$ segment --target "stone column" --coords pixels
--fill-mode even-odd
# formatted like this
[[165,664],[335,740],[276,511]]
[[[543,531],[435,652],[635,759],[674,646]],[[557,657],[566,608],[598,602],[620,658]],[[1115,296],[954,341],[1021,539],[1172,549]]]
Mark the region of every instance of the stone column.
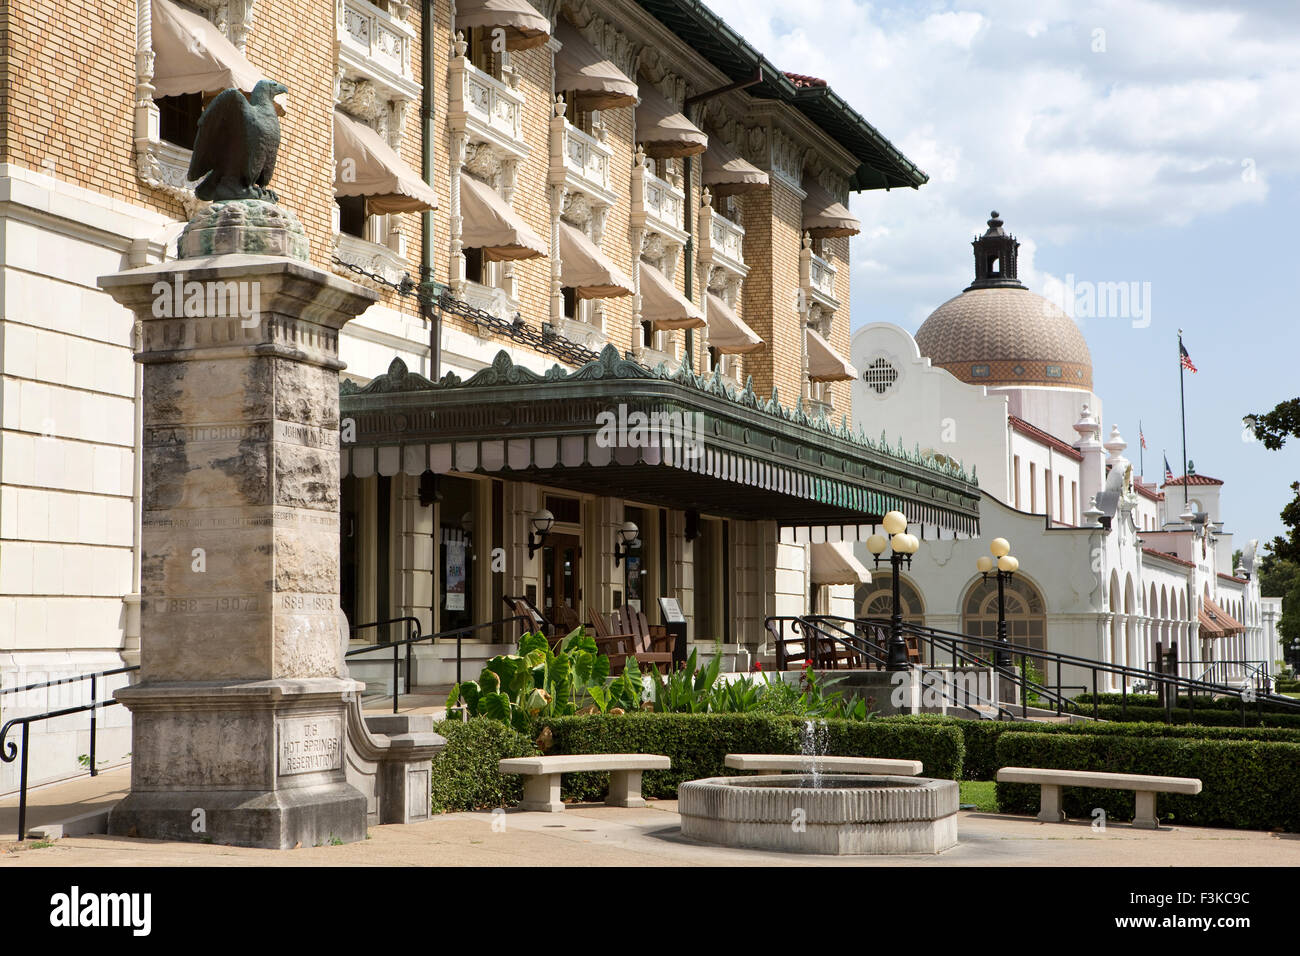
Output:
[[[133,715],[131,792],[110,815],[111,834],[278,848],[365,839],[366,800],[346,782],[343,759],[347,704],[363,685],[344,677],[339,624],[338,334],[342,326],[375,300],[369,291],[306,263],[306,237],[291,214],[269,203],[245,200],[213,204],[191,223],[181,241],[182,259],[102,277],[99,284],[142,321],[143,419],[141,681],[116,695]],[[271,254],[238,254],[243,248]]]

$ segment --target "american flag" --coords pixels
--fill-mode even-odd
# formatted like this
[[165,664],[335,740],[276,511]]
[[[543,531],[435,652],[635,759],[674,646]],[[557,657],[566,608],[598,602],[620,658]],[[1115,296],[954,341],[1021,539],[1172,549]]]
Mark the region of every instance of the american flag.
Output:
[[1148,448],[1147,442],[1146,442],[1142,428],[1141,424],[1140,422],[1139,430],[1140,448],[1144,450]]
[[1166,456],[1164,456],[1164,481],[1167,483],[1172,481],[1174,477]]
[[1180,359],[1182,367],[1196,374],[1197,369],[1190,358],[1189,354],[1183,345],[1180,337],[1179,343]]

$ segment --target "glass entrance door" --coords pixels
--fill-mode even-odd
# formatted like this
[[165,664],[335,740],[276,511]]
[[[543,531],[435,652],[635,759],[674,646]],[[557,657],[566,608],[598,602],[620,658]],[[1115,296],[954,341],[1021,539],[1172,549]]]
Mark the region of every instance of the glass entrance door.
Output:
[[543,602],[541,610],[548,621],[565,633],[580,621],[579,607],[582,599],[580,569],[581,550],[578,536],[566,534],[550,534],[542,551]]

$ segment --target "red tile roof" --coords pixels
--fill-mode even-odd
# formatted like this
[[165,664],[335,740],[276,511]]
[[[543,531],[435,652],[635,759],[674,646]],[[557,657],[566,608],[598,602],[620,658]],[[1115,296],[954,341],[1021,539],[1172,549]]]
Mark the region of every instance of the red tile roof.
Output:
[[1192,568],[1196,567],[1195,563],[1190,561],[1185,560],[1174,555],[1151,548],[1142,548],[1143,553],[1155,557],[1187,567]]
[[1008,415],[1008,422],[1014,430],[1031,438],[1041,444],[1059,452],[1076,461],[1082,461],[1082,453],[1064,441],[1040,429],[1019,417]]
[[1247,579],[1240,578],[1224,573],[1218,573],[1218,577],[1221,579],[1244,585],[1249,583]]
[[783,71],[785,76],[793,82],[796,87],[827,87],[827,82],[823,79],[807,75],[787,71]]
[[1188,485],[1191,486],[1223,485],[1224,481],[1211,477],[1197,474],[1193,474],[1188,476],[1175,478],[1169,481],[1164,482],[1163,487]]
[[1137,492],[1153,501],[1160,501],[1164,499],[1164,494],[1158,490],[1158,486],[1154,483],[1150,484],[1146,484],[1140,479],[1134,479],[1134,487]]

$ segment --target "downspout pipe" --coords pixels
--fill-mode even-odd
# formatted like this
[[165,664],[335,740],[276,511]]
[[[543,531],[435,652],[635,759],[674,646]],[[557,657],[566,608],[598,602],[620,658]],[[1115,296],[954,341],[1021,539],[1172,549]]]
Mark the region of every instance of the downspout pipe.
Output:
[[[434,56],[435,0],[425,0],[422,9],[421,38],[422,89],[421,94],[422,179],[432,187],[434,162],[434,129],[433,94],[435,73]],[[419,297],[422,312],[429,323],[430,347],[429,376],[435,382],[441,377],[441,337],[442,315],[436,304],[441,288],[434,278],[433,257],[434,224],[432,210],[427,210],[422,214],[421,229],[421,280],[419,288]]]

